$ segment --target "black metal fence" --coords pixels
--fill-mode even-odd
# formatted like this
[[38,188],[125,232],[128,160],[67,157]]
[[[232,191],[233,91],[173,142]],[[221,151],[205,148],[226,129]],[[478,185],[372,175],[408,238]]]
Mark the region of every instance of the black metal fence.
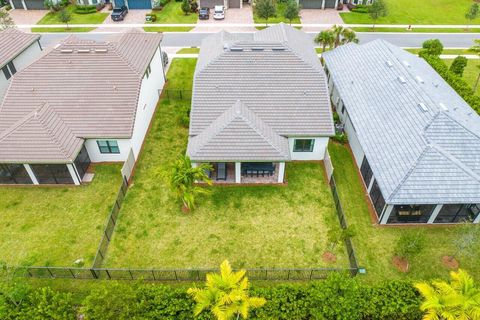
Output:
[[186,101],[191,100],[192,96],[192,90],[174,89],[164,89],[162,92],[162,96],[164,99],[175,100],[184,100]]
[[[20,267],[15,270],[16,276],[21,276],[34,278],[91,279],[120,280],[137,280],[160,281],[204,281],[207,273],[219,271],[216,269],[119,269],[97,268],[42,267]],[[355,270],[350,269],[322,268],[316,269],[246,269],[249,279],[254,280],[281,281],[300,281],[321,280],[326,278],[330,273],[337,272],[341,272],[353,274]]]
[[[332,174],[330,181],[330,185],[332,192],[336,209],[337,215],[339,219],[342,229],[347,229],[348,226],[346,220],[342,206],[339,197],[335,180]],[[345,239],[345,244],[347,251],[348,259],[349,257],[350,269],[354,277],[358,272],[359,268],[353,245],[350,237]]]
[[[128,188],[128,182],[125,176],[122,176],[122,184],[118,192],[117,197],[105,224],[105,228],[93,263],[93,268],[100,268],[106,256],[107,249],[112,237],[119,213],[122,204]],[[59,268],[62,269],[67,269],[65,268]]]

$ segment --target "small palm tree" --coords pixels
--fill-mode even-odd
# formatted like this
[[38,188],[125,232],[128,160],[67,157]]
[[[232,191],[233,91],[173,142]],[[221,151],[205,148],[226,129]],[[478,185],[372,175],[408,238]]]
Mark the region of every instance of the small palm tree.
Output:
[[182,201],[185,209],[190,210],[195,209],[195,200],[197,195],[208,193],[208,190],[194,184],[198,181],[204,182],[208,185],[212,185],[212,182],[207,173],[208,171],[213,169],[211,165],[204,163],[193,168],[190,158],[187,156],[182,156],[175,161],[171,178],[171,185],[174,190]]
[[327,45],[330,49],[334,43],[335,39],[335,37],[334,33],[330,30],[326,30],[322,31],[316,36],[314,40],[317,44],[322,46],[322,53],[324,53],[326,49]]
[[332,34],[333,32],[334,38],[334,46],[335,48],[339,46],[341,43],[342,34],[346,28],[341,25],[334,25],[331,29]]
[[351,43],[349,42],[358,43],[359,41],[359,40],[356,35],[355,31],[354,31],[351,29],[347,28],[343,30],[342,35],[343,39],[342,37],[341,44]]
[[192,296],[196,303],[194,314],[196,317],[205,310],[210,310],[217,320],[229,320],[236,316],[236,319],[242,318],[247,320],[249,313],[249,309],[256,308],[263,306],[266,302],[265,298],[256,297],[250,297],[248,292],[249,286],[249,282],[244,269],[237,272],[233,272],[231,266],[226,259],[220,266],[220,274],[214,273],[207,274],[206,279],[206,284],[204,290],[196,287],[188,289],[187,293]]
[[459,269],[457,273],[453,271],[450,273],[451,279],[450,283],[443,281],[433,281],[431,285],[425,282],[415,284],[416,288],[425,299],[420,308],[425,311],[424,320],[452,320],[461,319],[470,320],[480,319],[480,289],[475,286],[473,278],[464,270]]

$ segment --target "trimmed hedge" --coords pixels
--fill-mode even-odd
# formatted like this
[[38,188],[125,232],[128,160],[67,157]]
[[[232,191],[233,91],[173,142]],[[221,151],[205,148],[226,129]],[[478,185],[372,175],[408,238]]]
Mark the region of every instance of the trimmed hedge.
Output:
[[436,56],[425,54],[420,54],[421,57],[435,69],[440,76],[471,106],[476,112],[480,114],[480,97],[476,95],[471,86],[462,78],[456,74],[450,71],[448,67],[443,60]]
[[[360,320],[412,320],[421,319],[422,315],[419,309],[421,298],[410,282],[394,281],[377,285],[367,285],[359,283],[356,279],[339,274],[332,274],[324,281],[305,284],[285,284],[268,287],[255,287],[251,289],[251,295],[265,297],[267,301],[265,306],[252,310],[249,319],[277,319]],[[186,290],[159,284],[145,284],[126,282],[107,282],[94,288],[83,301],[81,306],[75,306],[71,294],[56,292],[48,288],[18,290],[14,287],[10,292],[0,291],[0,319],[75,319],[76,314],[82,314],[85,320],[94,319],[111,320],[132,319],[145,319],[182,320],[193,319],[194,301],[187,295]],[[19,292],[25,292],[24,297],[17,300],[18,305],[10,300]],[[197,318],[203,320],[214,319],[206,311]]]
[[80,5],[75,7],[74,12],[78,14],[88,14],[97,12],[97,6],[95,5]]

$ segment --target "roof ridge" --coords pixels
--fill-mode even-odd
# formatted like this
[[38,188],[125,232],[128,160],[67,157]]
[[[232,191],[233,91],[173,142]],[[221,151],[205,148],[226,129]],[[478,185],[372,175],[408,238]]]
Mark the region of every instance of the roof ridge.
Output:
[[[480,134],[478,134],[475,132],[474,132],[467,127],[462,123],[460,122],[456,119],[452,117],[452,115],[446,112],[442,112],[443,116],[444,115],[452,121],[454,122],[467,131],[473,135],[480,139]],[[472,108],[472,112],[474,111]]]
[[26,115],[15,122],[9,127],[5,129],[1,134],[0,132],[0,142],[14,132],[31,118],[45,103],[43,103],[43,104],[26,114]]
[[107,46],[112,48],[112,49],[118,56],[121,60],[123,60],[134,73],[141,77],[142,75],[135,67],[134,69],[133,65],[130,60],[125,57],[120,51],[118,47],[118,46],[120,43],[121,42],[114,43],[111,42],[107,43]]
[[480,182],[480,175],[476,173],[454,156],[445,150],[440,146],[434,143],[431,146],[440,153],[452,163],[474,178],[479,182]]

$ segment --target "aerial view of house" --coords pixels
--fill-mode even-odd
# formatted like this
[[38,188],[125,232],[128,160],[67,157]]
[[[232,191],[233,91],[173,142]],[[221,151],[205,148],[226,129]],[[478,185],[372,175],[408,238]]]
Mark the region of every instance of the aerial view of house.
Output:
[[187,152],[194,163],[209,162],[214,164],[214,180],[239,183],[245,182],[284,183],[285,162],[296,160],[323,160],[330,136],[335,135],[325,73],[308,36],[304,33],[284,24],[280,24],[255,33],[247,40],[239,40],[236,35],[223,31],[206,38],[202,43],[196,67],[194,79],[189,137]]
[[13,75],[24,68],[36,59],[41,54],[42,48],[39,42],[40,36],[36,34],[31,34],[25,33],[13,28],[10,28],[0,32],[0,68],[2,71],[0,74],[0,100],[1,100],[8,86],[9,82]]
[[383,40],[376,40],[362,45],[348,44],[324,55],[332,100],[348,135],[351,148],[380,223],[443,223],[480,222],[480,117],[442,78],[426,61]]
[[114,41],[100,42],[80,39],[74,36],[69,37],[45,55],[14,76],[11,80],[0,106],[0,184],[81,184],[90,162],[124,162],[131,152],[137,158],[165,80],[160,47],[162,35],[131,31],[118,36]]

